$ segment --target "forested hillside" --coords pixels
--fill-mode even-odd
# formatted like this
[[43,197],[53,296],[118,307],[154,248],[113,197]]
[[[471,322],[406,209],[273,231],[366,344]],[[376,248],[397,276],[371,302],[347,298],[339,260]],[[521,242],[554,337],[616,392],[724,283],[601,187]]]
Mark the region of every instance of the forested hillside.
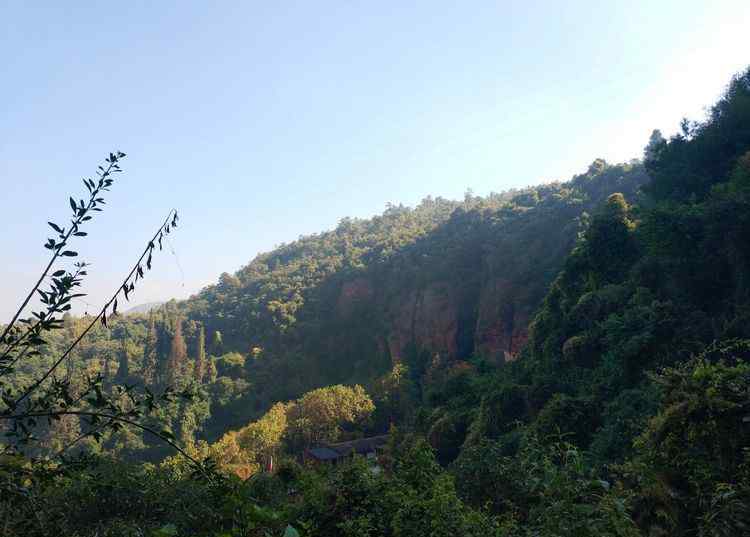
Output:
[[477,355],[496,363],[514,359],[527,337],[527,324],[587,220],[589,212],[613,192],[624,192],[632,198],[646,177],[640,163],[611,166],[598,159],[587,172],[566,183],[549,185],[483,198],[467,195],[463,202],[426,199],[417,208],[391,207],[382,215],[369,220],[345,220],[333,231],[305,238],[258,257],[235,275],[223,275],[220,282],[182,305],[189,317],[203,324],[209,334],[221,333],[225,347],[250,356],[246,377],[251,386],[244,403],[260,409],[275,401],[292,398],[311,388],[334,383],[370,383],[399,363],[407,364],[415,381],[420,382],[429,367],[448,365]]
[[[599,160],[568,182],[457,202],[428,199],[415,208],[392,207],[370,220],[343,220],[336,230],[300,239],[257,258],[185,302],[172,302],[148,314],[119,317],[79,348],[68,369],[104,372],[104,389],[122,381],[154,388],[191,388],[194,398],[175,401],[152,419],[166,421],[194,458],[208,458],[225,481],[199,480],[183,457],[172,457],[157,465],[122,465],[109,457],[159,461],[169,452],[127,428],[82,445],[100,455],[83,466],[66,467],[59,478],[39,478],[29,490],[47,525],[62,531],[85,526],[94,511],[111,535],[131,535],[147,527],[155,535],[334,535],[661,536],[726,536],[747,534],[750,520],[750,72],[736,76],[702,122],[684,122],[682,132],[665,140],[656,130],[646,145],[643,161],[613,166]],[[359,458],[337,466],[302,465],[299,454],[311,445],[389,431],[391,440],[375,469]],[[28,362],[17,374],[30,377],[76,329],[79,320],[68,318],[43,355]],[[60,448],[82,424],[64,420],[45,430],[41,451]],[[31,514],[35,508],[14,496],[1,505]],[[107,505],[127,504],[115,514]],[[29,527],[16,520],[17,534]]]
[[[335,230],[304,238],[257,257],[234,275],[224,273],[218,282],[184,303],[169,303],[148,313],[119,316],[84,341],[66,367],[72,371],[102,372],[106,382],[130,382],[154,389],[195,384],[196,400],[172,407],[167,418],[178,437],[185,442],[216,439],[229,428],[236,428],[261,415],[276,402],[294,399],[313,389],[329,385],[359,383],[371,388],[398,363],[406,366],[419,400],[422,388],[430,384],[429,374],[478,357],[497,365],[514,359],[527,340],[530,319],[589,219],[589,213],[615,191],[633,198],[646,179],[642,164],[609,165],[597,159],[586,172],[565,183],[546,185],[482,198],[467,194],[462,202],[426,198],[417,208],[389,207],[382,215],[366,220],[344,219]],[[127,438],[102,444],[123,456],[151,460],[166,453],[157,442],[149,447],[149,439]],[[69,317],[65,329],[54,336],[46,354],[52,356],[76,335],[85,321]],[[45,363],[44,355],[18,371],[29,376]],[[70,418],[69,435],[77,434],[76,419]],[[55,446],[63,441],[60,432],[52,434]]]

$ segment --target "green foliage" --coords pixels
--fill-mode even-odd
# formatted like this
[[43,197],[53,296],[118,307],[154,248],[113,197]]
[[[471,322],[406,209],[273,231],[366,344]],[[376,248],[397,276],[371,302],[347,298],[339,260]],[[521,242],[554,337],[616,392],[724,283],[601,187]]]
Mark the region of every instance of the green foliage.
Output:
[[[647,166],[654,176],[647,189],[652,198],[632,207],[627,196],[613,195],[590,219],[532,322],[530,341],[518,362],[489,373],[494,381],[470,383],[466,388],[482,401],[474,415],[461,453],[452,465],[462,497],[476,507],[487,506],[493,513],[516,520],[524,530],[540,535],[559,534],[738,535],[748,531],[747,459],[750,441],[747,435],[747,353],[750,262],[750,199],[748,195],[750,138],[746,127],[750,122],[748,72],[735,78],[704,124],[688,125],[684,134],[667,141],[655,134],[646,150]],[[429,400],[437,407],[420,413],[429,417],[424,430],[434,433],[447,415],[471,414],[467,403],[463,410],[452,405],[456,401],[437,392]],[[575,444],[573,466],[562,453],[546,453],[539,445],[559,446],[558,437]],[[533,478],[541,467],[546,469],[535,483],[555,483],[551,488],[518,485]],[[597,481],[609,483],[608,493],[603,493]],[[445,438],[430,439],[438,445]]]
[[[153,414],[188,446],[187,456],[212,463],[218,471],[197,479],[180,458],[167,459],[158,467],[119,466],[105,459],[79,466],[31,468],[23,458],[5,458],[0,475],[9,494],[0,498],[11,534],[166,535],[172,534],[325,536],[506,535],[514,537],[678,535],[723,536],[747,534],[750,527],[750,97],[749,71],[735,77],[703,123],[684,123],[683,133],[666,140],[655,130],[644,152],[645,163],[612,166],[599,159],[569,182],[458,202],[428,199],[414,209],[390,206],[383,215],[367,220],[344,220],[332,232],[306,237],[265,254],[184,303],[169,303],[150,316],[109,320],[78,347],[67,362],[72,379],[84,371],[101,374],[89,402],[104,406],[130,397],[112,382],[126,377],[143,389],[173,382],[194,392],[192,399],[170,399]],[[383,432],[393,429],[388,449],[375,460],[355,458],[334,466],[303,467],[291,459],[313,444]],[[143,436],[116,429],[102,434],[100,445],[85,445],[86,451],[157,460],[165,455]],[[20,382],[34,378],[58,351],[81,333],[80,320],[70,319],[13,373]],[[42,449],[56,449],[75,438],[86,424],[77,418],[33,426],[44,438]],[[212,337],[206,357],[205,330]]]
[[368,418],[375,408],[373,402],[362,387],[358,385],[351,387],[336,385],[314,390],[305,394],[289,409],[288,416],[290,421],[288,435],[291,441],[305,446],[324,441],[336,441],[341,433],[341,426],[345,424],[357,424]]
[[236,352],[233,352],[222,355],[215,360],[217,371],[220,376],[225,376],[233,378],[242,378],[244,374],[246,359],[242,354]]
[[574,445],[564,442],[541,443],[535,435],[526,435],[517,449],[498,441],[485,442],[465,450],[453,466],[461,494],[471,505],[487,508],[515,529],[512,535],[588,535],[635,536],[639,533],[629,514],[629,497],[619,487],[595,476],[585,463],[581,452]]
[[387,374],[396,362],[408,366],[412,392],[420,399],[436,356],[446,363],[482,354],[497,362],[518,351],[518,345],[495,341],[499,331],[502,339],[518,338],[574,243],[585,219],[585,211],[591,211],[616,190],[632,197],[646,178],[642,165],[611,165],[599,160],[588,171],[563,184],[554,184],[482,198],[467,196],[461,203],[429,198],[413,209],[391,206],[381,215],[368,220],[344,219],[334,231],[306,237],[259,256],[234,275],[223,274],[218,282],[183,304],[186,315],[204,325],[208,333],[221,336],[222,352],[211,346],[212,355],[260,349],[259,357],[246,364],[246,378],[253,384],[243,407],[250,410],[244,420],[254,419],[276,401],[294,399],[314,388],[334,384],[369,384]]
[[534,421],[534,428],[542,441],[558,436],[561,431],[565,432],[566,440],[572,444],[586,449],[590,444],[593,432],[599,427],[599,409],[593,404],[592,400],[578,397],[572,397],[562,394],[555,394],[539,412]]
[[202,449],[197,449],[195,454],[197,458],[211,457],[223,471],[236,474],[245,478],[256,473],[268,462],[281,457],[285,452],[298,453],[316,443],[338,441],[346,429],[361,428],[374,411],[374,403],[359,384],[352,387],[338,385],[314,390],[305,394],[298,400],[285,403],[277,403],[259,419],[248,424],[236,431],[229,431],[215,443]]
[[457,497],[452,477],[443,471],[436,462],[432,451],[426,443],[418,440],[402,442],[393,455],[399,462],[390,472],[376,471],[360,458],[335,469],[326,476],[307,476],[301,487],[301,500],[297,507],[297,520],[309,536],[386,536],[431,535],[442,536],[463,535],[472,536],[501,535],[499,526],[492,518],[468,507]]
[[637,441],[637,455],[632,463],[625,466],[625,474],[639,484],[639,498],[642,516],[652,524],[680,534],[696,529],[702,535],[738,535],[750,528],[750,476],[747,471],[750,451],[750,362],[750,341],[732,340],[710,347],[698,357],[662,371],[655,379],[663,393],[661,407]]
[[671,138],[668,143],[651,144],[646,164],[653,179],[648,188],[649,193],[658,201],[670,201],[685,202],[692,198],[702,200],[708,195],[713,185],[724,180],[734,166],[737,158],[750,144],[750,131],[745,120],[750,114],[750,68],[734,77],[730,82],[723,96],[709,111],[708,120],[699,124],[683,121],[683,132]]
[[0,501],[0,519],[3,524],[3,535],[39,537],[51,535],[130,537],[140,535],[159,536],[182,535],[212,536],[253,536],[280,535],[289,527],[279,511],[258,505],[254,500],[253,483],[234,480],[208,480],[189,475],[179,475],[169,468],[141,467],[108,459],[92,459],[34,475],[34,486],[29,488],[28,484],[14,496],[4,496]]

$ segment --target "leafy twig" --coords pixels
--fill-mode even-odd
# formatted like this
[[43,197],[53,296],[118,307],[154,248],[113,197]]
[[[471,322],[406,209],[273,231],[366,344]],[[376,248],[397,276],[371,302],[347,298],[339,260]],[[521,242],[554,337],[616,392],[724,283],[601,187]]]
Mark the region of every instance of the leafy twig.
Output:
[[[99,321],[106,325],[106,313],[110,306],[116,302],[122,290],[127,298],[128,294],[132,289],[133,283],[130,281],[134,274],[143,272],[141,264],[148,253],[149,258],[148,265],[150,269],[151,254],[154,248],[154,243],[165,231],[168,232],[171,226],[175,226],[177,221],[177,214],[175,210],[171,210],[164,222],[159,228],[147,245],[140,257],[117,290],[83,331],[66,350],[41,377],[34,382],[20,397],[15,400],[11,407],[16,408],[49,377],[96,324]],[[24,414],[17,417],[24,417]]]
[[88,212],[92,210],[102,210],[96,206],[104,201],[97,197],[102,190],[106,190],[113,183],[109,176],[113,173],[120,171],[118,161],[126,156],[122,151],[115,154],[111,153],[107,160],[108,166],[106,170],[100,166],[101,173],[98,185],[89,179],[84,181],[90,193],[89,202],[85,205],[81,199],[80,207],[71,196],[70,204],[75,216],[70,229],[64,234],[64,229],[51,222],[48,224],[59,233],[62,240],[59,244],[51,238],[45,246],[53,251],[53,255],[36,283],[10,321],[5,327],[0,338],[0,342],[6,342],[6,338],[21,314],[49,272],[54,263],[60,256],[74,257],[78,254],[63,249],[71,236],[80,234],[79,227],[83,222],[92,219]]

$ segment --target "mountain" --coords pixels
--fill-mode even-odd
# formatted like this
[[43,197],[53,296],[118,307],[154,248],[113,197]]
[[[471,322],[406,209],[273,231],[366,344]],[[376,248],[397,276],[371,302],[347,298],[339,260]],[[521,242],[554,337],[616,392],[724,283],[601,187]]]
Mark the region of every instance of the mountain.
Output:
[[[479,355],[497,363],[515,359],[528,337],[528,323],[587,223],[590,213],[615,191],[635,200],[647,177],[641,163],[611,165],[596,159],[586,172],[565,183],[556,183],[481,198],[468,195],[460,202],[429,198],[413,209],[392,205],[381,215],[367,220],[344,219],[335,230],[304,238],[259,256],[234,275],[224,274],[217,283],[180,305],[187,316],[205,326],[207,333],[221,333],[225,349],[248,353],[251,348],[263,350],[249,365],[247,380],[251,383],[249,408],[265,408],[275,401],[295,398],[307,390],[329,384],[359,382],[368,384],[400,362],[408,364],[415,379],[422,377],[432,362],[452,363]],[[269,381],[283,377],[283,383]]]
[[165,303],[162,301],[160,302],[151,302],[137,305],[130,308],[122,312],[122,313],[126,315],[135,314],[145,314],[157,308],[161,307]]

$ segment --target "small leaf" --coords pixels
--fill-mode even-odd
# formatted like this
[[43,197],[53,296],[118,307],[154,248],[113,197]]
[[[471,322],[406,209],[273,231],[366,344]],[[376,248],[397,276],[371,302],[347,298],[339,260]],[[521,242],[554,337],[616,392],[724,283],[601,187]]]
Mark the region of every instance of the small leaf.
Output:
[[76,232],[72,235],[77,236],[87,236],[87,232]]
[[58,270],[52,274],[52,276],[57,277],[59,277],[65,274],[65,270],[61,269],[62,270]]
[[77,210],[77,205],[75,201],[71,196],[69,199],[69,201],[71,208],[74,212],[74,214]]
[[56,224],[52,222],[48,222],[48,223],[55,231],[59,233],[63,233],[63,229],[61,228]]
[[71,257],[75,257],[79,254],[77,252],[73,251],[66,251],[68,250],[64,251],[60,254],[62,256]]

